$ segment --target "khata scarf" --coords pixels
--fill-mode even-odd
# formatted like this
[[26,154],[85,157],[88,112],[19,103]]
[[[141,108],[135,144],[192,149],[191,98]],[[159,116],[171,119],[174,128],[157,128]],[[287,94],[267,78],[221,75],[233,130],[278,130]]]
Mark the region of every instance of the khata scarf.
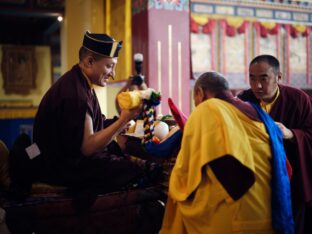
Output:
[[290,183],[287,171],[286,164],[286,156],[283,144],[282,133],[279,128],[268,114],[264,111],[258,105],[251,103],[256,110],[260,118],[265,125],[268,133],[270,137],[272,156],[272,180],[271,184],[272,188],[272,222],[273,226],[276,230],[280,231],[284,234],[294,234],[294,223],[292,213],[291,196]]

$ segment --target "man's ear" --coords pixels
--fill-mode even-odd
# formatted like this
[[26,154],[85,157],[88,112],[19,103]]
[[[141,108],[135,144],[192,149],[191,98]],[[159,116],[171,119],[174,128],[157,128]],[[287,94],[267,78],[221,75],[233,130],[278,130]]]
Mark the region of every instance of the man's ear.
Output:
[[200,101],[203,102],[205,99],[205,93],[203,89],[201,88],[203,87],[198,87],[196,91]]
[[87,56],[84,61],[84,65],[88,68],[92,66],[94,62],[94,58],[91,56]]
[[277,82],[281,80],[282,80],[282,73],[280,72],[278,72],[277,77]]

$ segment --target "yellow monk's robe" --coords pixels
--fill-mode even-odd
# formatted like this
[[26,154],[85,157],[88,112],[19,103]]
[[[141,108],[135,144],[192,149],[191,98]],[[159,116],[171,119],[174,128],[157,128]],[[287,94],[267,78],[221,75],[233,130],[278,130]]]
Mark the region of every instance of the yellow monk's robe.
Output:
[[[271,152],[269,144],[269,137],[262,122],[253,121],[231,104],[216,98],[201,103],[190,116],[185,126],[180,152],[170,178],[168,199],[162,226],[160,233],[164,234],[168,233],[177,234],[187,233],[192,234],[208,234],[249,233],[266,234],[275,233],[272,228],[271,217],[271,189],[270,185],[271,175]],[[233,199],[217,178],[209,164],[225,155],[232,155],[242,167],[247,169],[254,176],[254,180],[239,199]],[[227,174],[235,180],[237,174],[227,170],[222,172]],[[238,177],[240,181],[235,182],[243,184],[244,177]]]

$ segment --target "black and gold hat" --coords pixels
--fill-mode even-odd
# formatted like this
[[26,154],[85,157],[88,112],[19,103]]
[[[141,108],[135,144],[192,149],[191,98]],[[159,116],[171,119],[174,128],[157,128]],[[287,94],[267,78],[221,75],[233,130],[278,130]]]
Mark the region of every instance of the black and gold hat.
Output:
[[97,34],[91,33],[87,31],[84,36],[83,43],[83,47],[93,52],[101,55],[107,57],[118,57],[119,50],[122,48],[122,41],[116,41],[111,37],[106,34]]

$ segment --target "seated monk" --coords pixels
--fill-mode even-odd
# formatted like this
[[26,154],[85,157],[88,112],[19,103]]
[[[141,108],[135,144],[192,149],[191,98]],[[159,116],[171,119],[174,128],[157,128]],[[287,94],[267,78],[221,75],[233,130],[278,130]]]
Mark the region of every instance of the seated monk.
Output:
[[79,63],[61,77],[57,81],[45,94],[40,104],[34,123],[33,138],[41,153],[32,160],[36,172],[35,179],[49,183],[80,187],[99,187],[106,191],[111,191],[128,185],[143,175],[143,170],[124,156],[118,145],[114,140],[127,126],[129,121],[137,116],[140,111],[140,107],[129,110],[121,110],[119,118],[109,122],[101,113],[99,103],[93,85],[106,86],[108,79],[115,77],[115,69],[122,43],[105,34],[95,34],[86,32],[83,39],[83,44],[79,51]]

